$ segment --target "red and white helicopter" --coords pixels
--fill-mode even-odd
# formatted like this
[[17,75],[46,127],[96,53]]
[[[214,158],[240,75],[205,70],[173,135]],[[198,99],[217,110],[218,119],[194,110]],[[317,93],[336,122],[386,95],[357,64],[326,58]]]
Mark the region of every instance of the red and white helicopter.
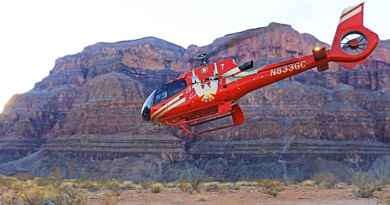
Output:
[[[329,62],[339,62],[351,69],[370,55],[377,46],[379,39],[377,34],[363,26],[363,15],[364,3],[344,10],[341,16],[331,48],[319,47],[313,48],[311,55],[292,58],[281,62],[260,67],[254,67],[252,61],[237,65],[233,59],[224,59],[208,65],[207,61],[208,55],[204,53],[197,58],[203,62],[201,66],[184,73],[176,79],[153,91],[146,100],[141,111],[143,119],[154,123],[176,127],[185,133],[185,140],[191,140],[203,133],[243,124],[245,120],[244,115],[236,101],[248,93],[255,90],[316,67],[318,71],[327,70]],[[191,127],[230,116],[232,120],[231,124],[195,133],[191,132]]]

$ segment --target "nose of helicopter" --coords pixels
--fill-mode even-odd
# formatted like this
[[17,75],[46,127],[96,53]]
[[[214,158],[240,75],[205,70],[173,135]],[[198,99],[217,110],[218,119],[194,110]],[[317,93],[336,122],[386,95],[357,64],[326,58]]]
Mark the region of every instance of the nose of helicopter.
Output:
[[149,121],[150,119],[150,109],[146,107],[144,109],[143,108],[141,112],[142,118],[144,121]]
[[143,119],[143,120],[148,121],[150,121],[150,111],[153,104],[154,97],[155,91],[153,91],[147,98],[144,103],[141,110],[141,115]]

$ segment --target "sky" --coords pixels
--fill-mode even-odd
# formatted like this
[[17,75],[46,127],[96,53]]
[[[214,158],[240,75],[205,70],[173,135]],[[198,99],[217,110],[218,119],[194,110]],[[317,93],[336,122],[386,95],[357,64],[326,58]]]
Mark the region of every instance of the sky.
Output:
[[[46,76],[53,67],[56,59],[62,56],[79,52],[86,46],[99,42],[111,42],[141,38],[147,36],[154,36],[185,47],[193,43],[199,46],[210,44],[215,38],[228,34],[254,28],[266,26],[271,22],[276,22],[290,24],[298,31],[312,34],[324,42],[331,42],[341,11],[345,8],[362,2],[362,0],[164,0],[33,0],[0,0],[0,112],[13,94],[26,92]],[[390,18],[390,1],[380,0],[365,0],[365,26],[378,33],[381,39],[390,39],[390,27],[387,22]]]

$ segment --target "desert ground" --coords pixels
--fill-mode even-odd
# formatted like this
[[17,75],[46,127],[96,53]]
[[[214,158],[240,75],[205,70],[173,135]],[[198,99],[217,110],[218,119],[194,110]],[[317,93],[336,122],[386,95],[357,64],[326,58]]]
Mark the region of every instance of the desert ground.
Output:
[[390,205],[390,183],[372,186],[362,177],[351,184],[336,182],[329,176],[318,177],[313,180],[307,180],[287,185],[277,180],[264,179],[255,181],[223,182],[210,181],[206,182],[196,181],[182,181],[166,183],[154,182],[145,182],[137,183],[129,181],[122,181],[112,180],[101,181],[73,179],[63,179],[59,177],[40,177],[22,178],[0,176],[0,205],[46,205],[48,201],[56,205],[315,205]]
[[[380,192],[378,192],[374,198],[359,198],[352,196],[352,187],[347,187],[339,189],[329,189],[307,188],[303,188],[299,186],[289,186],[275,197],[262,193],[255,188],[243,188],[239,190],[230,190],[222,192],[204,192],[192,194],[184,193],[180,191],[171,190],[169,191],[163,191],[157,194],[149,192],[144,192],[140,193],[135,191],[127,191],[120,194],[117,204],[122,205],[188,205],[192,204],[197,205],[374,205],[387,204],[381,201],[379,198],[387,192],[390,194],[390,188],[387,188]],[[100,193],[90,197],[88,205],[96,205],[105,204],[100,195],[104,193]]]

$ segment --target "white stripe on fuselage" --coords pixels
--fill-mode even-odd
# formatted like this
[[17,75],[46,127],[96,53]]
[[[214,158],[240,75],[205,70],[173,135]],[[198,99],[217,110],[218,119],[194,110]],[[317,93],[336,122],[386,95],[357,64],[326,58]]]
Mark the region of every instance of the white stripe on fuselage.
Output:
[[158,114],[155,118],[157,119],[159,118],[166,113],[174,108],[175,108],[180,105],[184,103],[185,102],[185,98],[183,98],[179,100],[167,108],[163,111]]
[[183,94],[184,93],[180,93],[180,94],[164,105],[159,109],[152,114],[151,119],[152,119],[158,114],[161,112],[166,108],[177,101]]

